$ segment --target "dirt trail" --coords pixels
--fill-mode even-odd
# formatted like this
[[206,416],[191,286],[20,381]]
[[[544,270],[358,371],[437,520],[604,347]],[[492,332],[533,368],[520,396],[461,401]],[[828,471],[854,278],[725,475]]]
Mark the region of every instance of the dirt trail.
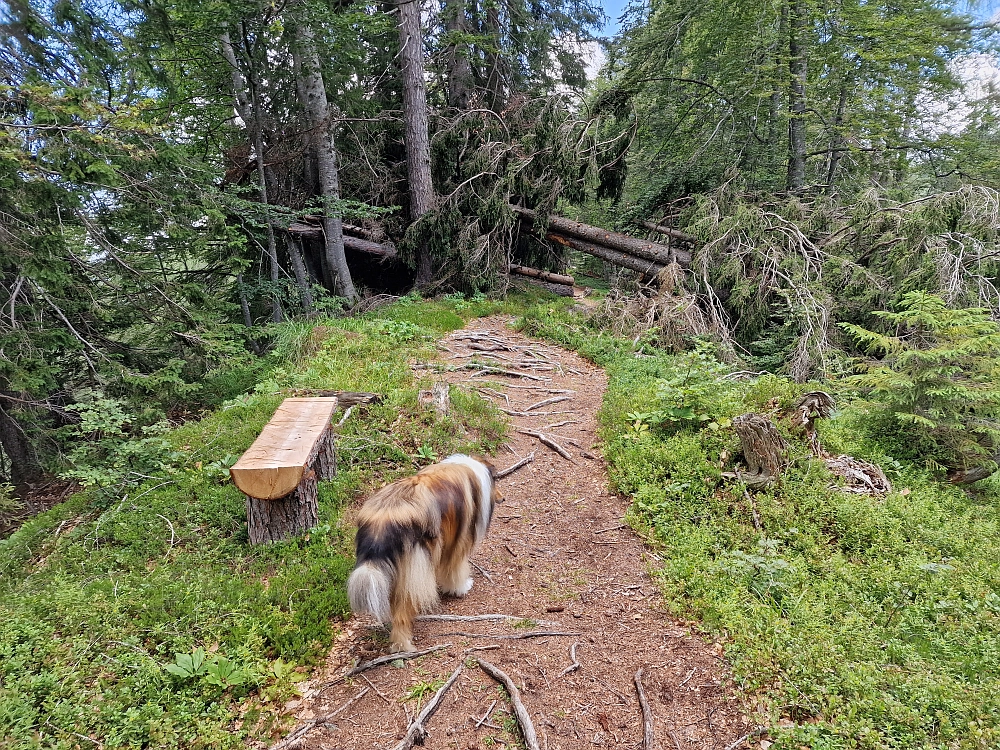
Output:
[[[385,636],[370,623],[352,619],[334,647],[323,672],[311,681],[306,697],[287,706],[302,723],[330,715],[365,689],[369,691],[327,723],[317,723],[305,735],[283,747],[363,750],[395,747],[412,718],[463,659],[479,656],[505,671],[518,686],[543,750],[595,747],[642,747],[644,726],[633,678],[641,666],[658,748],[734,750],[747,745],[736,741],[749,731],[717,649],[668,616],[653,581],[647,575],[648,555],[638,537],[622,522],[627,503],[608,491],[606,469],[597,449],[596,417],[607,382],[603,371],[570,352],[526,338],[507,328],[502,317],[477,320],[441,341],[441,357],[450,365],[473,365],[439,375],[458,387],[476,388],[500,407],[517,413],[543,399],[567,396],[571,398],[533,409],[528,416],[512,416],[510,448],[494,458],[501,468],[534,451],[536,460],[500,482],[506,501],[499,505],[488,537],[473,559],[477,566],[474,589],[463,599],[444,599],[441,612],[458,615],[500,613],[532,619],[540,624],[497,622],[418,622],[414,631],[417,649],[448,643],[449,647],[407,663],[386,664],[339,684],[325,686],[358,663],[387,653]],[[426,726],[428,748],[521,747],[521,741],[506,694],[473,662],[459,676]],[[541,430],[573,456],[569,461],[519,429]],[[540,380],[477,371],[475,363],[519,372]],[[573,644],[580,667],[566,673]],[[541,630],[568,634],[511,639]]]

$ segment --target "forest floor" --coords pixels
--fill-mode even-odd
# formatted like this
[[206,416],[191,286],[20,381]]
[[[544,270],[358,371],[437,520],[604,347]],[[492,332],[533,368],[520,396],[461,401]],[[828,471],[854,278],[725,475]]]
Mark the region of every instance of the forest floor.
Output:
[[[475,389],[512,414],[509,452],[493,458],[500,469],[534,452],[534,461],[501,481],[504,502],[498,506],[490,532],[474,556],[476,585],[464,599],[444,599],[439,612],[451,615],[503,614],[518,618],[505,621],[419,621],[414,632],[417,649],[444,646],[423,657],[383,664],[346,680],[339,679],[356,665],[388,653],[385,631],[368,620],[350,619],[323,666],[303,688],[303,697],[286,704],[299,723],[280,747],[354,750],[395,747],[412,720],[459,664],[467,664],[426,724],[429,748],[524,747],[507,695],[473,660],[478,656],[511,676],[533,721],[540,748],[643,747],[644,727],[634,676],[640,668],[658,748],[734,750],[744,746],[751,728],[721,657],[722,649],[668,614],[648,570],[654,559],[624,520],[628,502],[610,492],[597,440],[597,415],[607,383],[605,372],[573,353],[525,337],[507,328],[507,318],[497,316],[475,320],[440,340],[441,361],[413,365],[461,388]],[[568,460],[520,430],[541,431],[571,454]],[[520,373],[518,377],[476,369],[477,363]],[[539,401],[563,396],[569,399],[524,411]],[[570,671],[573,653],[580,667]]]

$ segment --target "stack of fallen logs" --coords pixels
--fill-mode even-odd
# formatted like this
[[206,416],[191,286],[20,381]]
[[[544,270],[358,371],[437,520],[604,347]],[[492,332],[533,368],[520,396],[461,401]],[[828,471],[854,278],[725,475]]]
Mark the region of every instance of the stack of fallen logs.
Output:
[[[686,268],[691,263],[691,249],[696,242],[696,238],[682,231],[656,224],[644,222],[643,227],[667,237],[667,244],[644,240],[550,214],[544,239],[593,256],[618,266],[632,270],[649,277],[657,277],[669,264],[676,263]],[[535,231],[536,212],[522,207],[510,206],[529,232]]]
[[[397,250],[393,243],[387,241],[379,242],[374,234],[362,227],[343,223],[343,235],[344,245],[346,249],[374,256],[384,260],[397,258]],[[319,239],[323,238],[322,216],[304,216],[290,224],[288,230],[292,235]]]

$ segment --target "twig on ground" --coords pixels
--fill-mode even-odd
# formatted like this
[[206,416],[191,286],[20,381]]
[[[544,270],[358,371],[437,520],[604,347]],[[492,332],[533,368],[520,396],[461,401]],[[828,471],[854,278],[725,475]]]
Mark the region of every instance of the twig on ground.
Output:
[[535,456],[534,451],[527,456],[511,466],[496,473],[496,479],[501,479],[513,473],[534,460]]
[[424,724],[437,709],[444,695],[456,680],[465,667],[460,663],[449,678],[436,693],[434,697],[415,718],[408,728],[402,740],[392,750],[407,750],[419,741],[421,745],[428,734]]
[[692,668],[681,683],[679,683],[678,687],[681,687],[687,683],[691,678],[695,672],[697,668],[693,666]]
[[505,409],[501,407],[496,407],[502,412],[510,416],[523,417],[549,416],[567,414],[573,414],[573,412],[569,410],[555,411],[539,411],[531,412]]
[[595,535],[605,533],[610,531],[628,528],[628,526],[624,524],[619,524],[614,526],[608,527],[594,532]]
[[[517,385],[504,382],[502,383],[498,382],[497,384],[507,388],[533,390],[554,394],[575,394],[577,391],[570,389],[556,389],[543,386],[527,385]],[[475,382],[479,382],[477,379]]]
[[567,395],[560,396],[555,396],[532,404],[524,408],[524,411],[529,412],[542,407],[553,404],[565,401],[570,400],[571,396]]
[[484,576],[488,580],[489,580],[492,584],[493,580],[489,572],[484,569],[475,563],[470,561],[470,564]]
[[415,619],[419,621],[471,622],[480,621],[503,621],[507,620],[516,622],[531,621],[539,624],[550,625],[557,624],[553,622],[536,620],[527,616],[518,616],[502,614],[463,615],[442,614],[428,614],[424,615],[418,615]]
[[494,367],[473,363],[468,363],[447,368],[450,371],[462,369],[478,369],[481,374],[497,374],[543,382],[546,382],[552,379],[541,376]]
[[496,650],[502,647],[498,644],[493,644],[485,646],[476,646],[468,648],[463,650],[462,654],[467,654],[476,651]]
[[501,635],[482,633],[458,632],[447,633],[443,635],[471,638],[490,638],[500,640],[513,640],[533,638],[553,636],[580,636],[581,632],[543,631],[533,631],[528,633],[512,635]]
[[519,433],[528,435],[536,438],[545,445],[553,450],[566,459],[574,462],[574,460],[569,452],[561,446],[542,433],[532,430],[525,430],[518,430]]
[[399,660],[407,660],[417,658],[452,646],[451,642],[434,646],[424,650],[409,652],[403,652],[385,655],[360,664],[334,680],[323,683],[313,690],[316,692],[340,683],[354,676],[383,664]]
[[365,687],[355,696],[333,712],[310,720],[306,722],[296,729],[284,739],[272,746],[270,750],[284,750],[303,738],[318,725],[329,723],[338,715],[343,712],[370,691],[370,687]]
[[572,424],[577,424],[581,420],[566,420],[548,425],[546,425],[540,429],[544,430],[553,429],[564,426]]
[[498,701],[494,700],[489,708],[486,712],[481,719],[477,720],[475,728],[479,728],[484,722],[486,722],[496,705]]
[[581,665],[576,656],[576,649],[580,642],[574,642],[570,650],[570,656],[572,661],[571,665],[562,670],[558,676],[560,678],[563,676],[580,668]]
[[732,743],[726,746],[725,750],[736,750],[740,747],[752,737],[760,736],[766,732],[766,727],[759,727],[756,729],[740,737]]
[[653,723],[652,714],[642,686],[642,680],[643,670],[641,667],[636,673],[634,679],[643,716],[643,746],[644,750],[650,750],[654,747],[655,739],[653,731]]
[[492,664],[478,657],[476,660],[480,667],[492,677],[505,686],[510,697],[526,746],[530,750],[540,750],[534,727],[530,717],[520,698],[520,693],[511,678],[501,670]]
[[753,498],[749,493],[746,488],[743,489],[744,495],[751,508],[753,524],[756,531],[762,531],[762,526],[760,516]]
[[391,701],[374,685],[366,675],[362,675],[361,677],[382,700],[388,705],[392,705]]

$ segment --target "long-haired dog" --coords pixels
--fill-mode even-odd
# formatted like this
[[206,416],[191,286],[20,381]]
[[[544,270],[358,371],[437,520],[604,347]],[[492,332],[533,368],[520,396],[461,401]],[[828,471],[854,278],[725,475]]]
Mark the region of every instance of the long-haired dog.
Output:
[[352,610],[357,613],[371,613],[383,624],[391,623],[390,647],[392,652],[413,651],[412,624],[417,614],[431,610],[438,602],[438,590],[450,595],[465,596],[473,586],[468,558],[486,534],[492,518],[494,504],[503,500],[496,486],[496,472],[490,463],[463,455],[453,455],[439,463],[426,467],[416,474],[385,487],[369,497],[360,510],[356,542],[357,562],[348,582],[348,592]]

